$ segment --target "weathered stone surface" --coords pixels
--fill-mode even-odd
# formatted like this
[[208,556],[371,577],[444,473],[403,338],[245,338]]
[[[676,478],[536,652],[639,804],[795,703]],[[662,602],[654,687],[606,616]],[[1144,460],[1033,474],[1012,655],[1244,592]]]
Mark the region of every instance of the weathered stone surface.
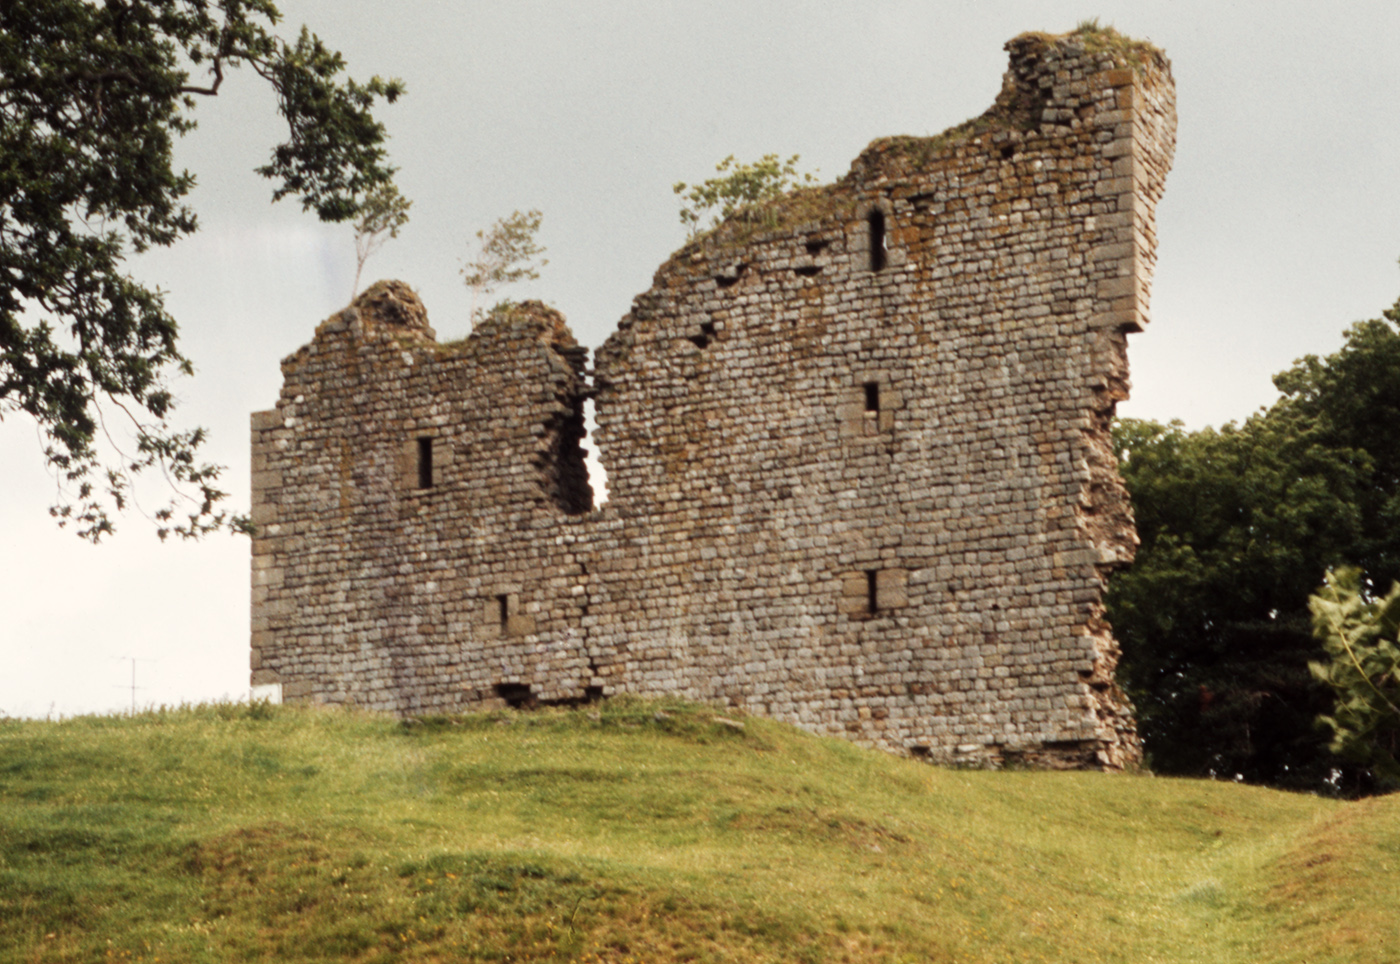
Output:
[[[1132,717],[1112,678],[1118,652],[1101,610],[1106,574],[1131,559],[1137,538],[1109,443],[1108,420],[1127,391],[1126,334],[1145,324],[1155,244],[1154,214],[1174,147],[1174,95],[1168,62],[1155,50],[1086,49],[1083,38],[1027,35],[1008,43],[1012,63],[996,106],[977,122],[936,138],[875,141],[840,182],[745,212],[673,255],[597,354],[595,378],[559,314],[535,302],[491,318],[460,344],[437,345],[419,300],[401,283],[379,284],[319,327],[313,342],[287,359],[277,409],[254,414],[254,682],[282,682],[285,696],[413,713],[584,699],[626,691],[716,700],[864,743],[940,761],[1119,768],[1140,756]],[[596,511],[583,466],[582,403],[595,395],[600,455],[609,472],[610,500]]]

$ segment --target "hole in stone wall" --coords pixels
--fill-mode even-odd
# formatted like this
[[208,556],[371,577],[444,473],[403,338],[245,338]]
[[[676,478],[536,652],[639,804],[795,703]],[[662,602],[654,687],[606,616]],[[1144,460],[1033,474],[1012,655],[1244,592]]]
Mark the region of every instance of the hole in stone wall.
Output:
[[716,336],[716,328],[712,321],[705,321],[700,324],[698,334],[688,336],[688,340],[701,349],[707,348],[711,341]]
[[807,240],[805,244],[806,251],[811,255],[818,254],[831,244],[828,240]]
[[747,267],[747,263],[741,263],[736,267],[732,276],[720,275],[716,276],[716,282],[718,287],[722,289],[726,289],[737,283],[743,275]]
[[[593,493],[593,505],[595,509],[606,503],[609,497],[607,471],[601,460],[597,445],[585,449],[585,467]],[[585,399],[583,408],[585,429],[585,437],[596,437],[597,425],[595,400],[590,397]]]
[[809,277],[818,275],[823,268],[819,265],[807,265],[794,268],[794,271],[797,275]]
[[587,513],[593,508],[593,492],[586,463],[587,452],[582,443],[587,433],[584,410],[590,391],[582,377],[583,359],[569,358],[570,363],[577,362],[576,370],[580,373],[580,380],[559,398],[559,403],[548,416],[544,424],[547,447],[542,454],[543,483],[549,499],[567,514],[576,515]]
[[584,698],[585,702],[591,703],[599,701],[604,698],[604,690],[602,686],[587,686],[584,690]]
[[418,488],[423,489],[431,488],[434,483],[433,458],[433,441],[431,437],[421,437],[417,440],[417,466]]
[[882,271],[885,267],[887,262],[886,239],[886,221],[884,213],[879,208],[873,208],[867,216],[869,235],[870,270],[874,272]]
[[908,748],[912,756],[918,759],[929,759],[931,756],[931,748],[926,745],[912,745]]
[[538,702],[529,684],[513,683],[498,683],[494,688],[496,695],[502,699],[512,708],[520,709],[533,707]]
[[1000,150],[1000,155],[1002,159],[1011,159],[1015,153],[1015,145],[1005,145]]
[[497,595],[498,617],[499,622],[502,627],[506,625],[509,618],[509,597],[506,593]]
[[867,592],[867,613],[874,614],[878,612],[878,603],[877,582],[878,570],[866,570]]

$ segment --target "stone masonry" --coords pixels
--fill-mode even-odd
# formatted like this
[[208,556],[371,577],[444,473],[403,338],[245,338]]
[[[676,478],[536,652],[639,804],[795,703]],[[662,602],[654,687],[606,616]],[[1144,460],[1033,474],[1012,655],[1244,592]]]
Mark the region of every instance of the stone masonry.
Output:
[[[1174,93],[1168,60],[1152,47],[1104,31],[1016,37],[1002,92],[988,113],[934,138],[885,138],[870,145],[839,182],[750,207],[672,255],[589,365],[558,312],[533,302],[493,314],[461,342],[438,344],[418,298],[401,282],[380,283],[318,328],[311,343],[283,361],[284,387],[275,409],[253,415],[253,684],[280,684],[285,697],[412,714],[588,700],[626,692],[721,702],[821,732],[945,763],[1125,767],[1141,756],[1130,710],[1112,679],[1118,652],[1100,602],[1109,571],[1130,561],[1137,538],[1109,444],[1108,419],[1127,392],[1126,335],[1145,325],[1155,245],[1154,213],[1174,149]],[[583,460],[583,404],[592,397],[611,498],[596,509]]]

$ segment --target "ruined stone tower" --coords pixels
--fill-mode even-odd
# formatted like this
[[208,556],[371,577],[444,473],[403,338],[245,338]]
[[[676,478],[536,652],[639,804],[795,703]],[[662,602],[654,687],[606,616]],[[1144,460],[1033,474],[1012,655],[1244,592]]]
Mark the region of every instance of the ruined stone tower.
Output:
[[[1171,68],[1160,52],[1109,31],[1013,39],[1004,89],[987,114],[936,137],[876,140],[839,182],[752,207],[673,254],[598,353],[592,371],[559,314],[534,302],[492,316],[460,343],[437,344],[419,300],[401,283],[381,283],[318,328],[311,343],[283,361],[285,384],[275,409],[253,415],[253,683],[280,685],[286,698],[349,703],[406,714],[642,693],[721,701],[821,732],[940,761],[1119,767],[1139,757],[1132,717],[1112,679],[1118,652],[1100,605],[1107,573],[1130,560],[1137,538],[1109,445],[1108,421],[1127,388],[1126,335],[1145,324],[1155,244],[1154,212],[1172,156],[1175,121]],[[583,464],[583,401],[592,394],[611,499],[596,510]]]

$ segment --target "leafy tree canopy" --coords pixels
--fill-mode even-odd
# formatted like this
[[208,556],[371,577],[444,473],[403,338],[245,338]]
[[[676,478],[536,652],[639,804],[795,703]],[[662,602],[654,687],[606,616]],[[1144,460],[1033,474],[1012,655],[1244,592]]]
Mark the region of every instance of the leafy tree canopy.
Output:
[[[158,534],[192,537],[233,522],[219,506],[218,468],[199,462],[203,430],[176,431],[168,421],[174,403],[167,379],[191,368],[177,347],[177,327],[159,292],[137,282],[121,270],[126,253],[170,244],[197,229],[195,213],[182,202],[195,177],[172,167],[172,139],[193,130],[196,98],[217,95],[228,73],[245,66],[274,88],[289,134],[257,172],[274,182],[273,199],[294,195],[325,221],[353,218],[365,193],[392,179],[384,150],[385,130],[370,112],[377,100],[395,101],[403,85],[377,77],[364,84],[343,77],[343,59],[304,28],[294,43],[272,33],[281,16],[270,0],[6,0],[0,4],[0,419],[21,411],[35,420],[45,441],[45,457],[65,486],[52,514],[94,541],[113,530],[111,512],[126,506],[134,474],[158,467],[177,484],[177,498],[155,514]],[[106,458],[97,448],[98,433],[131,440],[132,451]],[[125,421],[125,429],[109,431],[104,418]]]
[[1308,664],[1326,655],[1313,635],[1308,599],[1329,569],[1348,563],[1363,565],[1367,578],[1385,586],[1400,575],[1400,527],[1395,526],[1400,470],[1400,313],[1400,304],[1380,319],[1349,328],[1342,350],[1326,359],[1304,358],[1274,380],[1284,397],[1243,424],[1188,433],[1180,426],[1126,419],[1116,422],[1113,435],[1124,477],[1132,494],[1141,544],[1134,566],[1112,578],[1107,599],[1109,617],[1125,652],[1120,674],[1136,703],[1144,741],[1154,767],[1168,773],[1233,777],[1287,787],[1325,789],[1341,780],[1352,793],[1374,789],[1374,774],[1365,766],[1340,760],[1329,751],[1327,734],[1314,723],[1332,708],[1332,691],[1309,672]]
[[1335,450],[1363,453],[1367,464],[1363,485],[1357,494],[1357,507],[1367,524],[1349,548],[1348,559],[1363,570],[1379,588],[1400,575],[1400,300],[1379,319],[1360,322],[1348,329],[1342,349],[1323,360],[1309,354],[1273,380],[1284,396],[1284,402],[1298,417],[1311,421],[1322,443]]

